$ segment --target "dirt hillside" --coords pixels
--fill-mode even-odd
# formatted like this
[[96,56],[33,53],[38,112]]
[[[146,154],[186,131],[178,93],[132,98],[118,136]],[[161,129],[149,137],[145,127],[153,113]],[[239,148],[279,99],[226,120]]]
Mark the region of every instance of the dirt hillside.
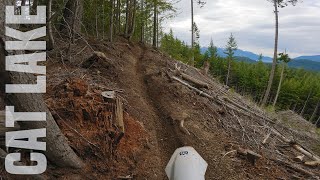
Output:
[[[206,179],[297,179],[315,179],[320,176],[319,167],[309,168],[301,162],[294,162],[293,158],[300,153],[278,138],[270,129],[275,129],[288,137],[296,137],[309,139],[300,143],[319,155],[318,141],[318,135],[312,136],[299,133],[279,121],[280,117],[271,117],[252,103],[220,84],[213,78],[203,74],[198,70],[175,61],[156,49],[141,44],[131,43],[121,39],[116,43],[112,44],[102,41],[90,40],[86,41],[80,40],[73,47],[71,52],[67,51],[68,46],[59,38],[56,49],[49,53],[48,68],[48,92],[45,99],[53,115],[75,151],[86,163],[86,168],[80,171],[64,169],[56,167],[52,164],[46,175],[50,178],[67,179],[122,179],[131,178],[140,180],[147,179],[151,180],[166,179],[164,169],[175,149],[184,146],[193,146],[209,164],[206,175]],[[115,91],[124,104],[124,114],[125,132],[124,137],[120,137],[118,128],[114,124],[114,103],[105,100],[101,95],[102,91]],[[181,77],[175,73],[177,68],[184,73],[208,84],[208,89],[199,87],[200,94],[175,80],[171,77]],[[237,153],[238,148],[254,151],[262,156],[254,164],[246,157]],[[95,51],[103,53],[103,57],[91,58]],[[186,132],[179,125],[181,120],[185,121],[184,125]],[[296,168],[302,169],[309,173],[303,173]],[[204,93],[214,98],[203,97]],[[265,143],[261,142],[270,134]]]

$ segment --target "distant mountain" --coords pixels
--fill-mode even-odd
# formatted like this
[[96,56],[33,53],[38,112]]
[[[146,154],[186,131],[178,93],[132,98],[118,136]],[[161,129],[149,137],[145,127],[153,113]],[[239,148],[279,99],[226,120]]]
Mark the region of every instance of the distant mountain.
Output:
[[294,59],[298,60],[308,60],[318,62],[320,62],[320,55],[316,55],[312,56],[301,56]]
[[234,58],[238,61],[240,61],[248,63],[256,63],[258,62],[249,58],[240,56],[237,56]]
[[[244,50],[239,49],[235,52],[235,56],[240,57],[246,57],[252,60],[257,61],[259,59],[259,55],[248,51],[244,51]],[[226,57],[226,53],[225,55],[224,50],[223,48],[218,48],[218,55],[222,57]],[[271,57],[263,56],[263,57],[262,61],[265,62],[272,62],[272,58]],[[204,53],[206,52],[208,48],[207,47],[203,47],[202,49],[201,47],[201,52]]]
[[320,71],[320,60],[319,62],[307,59],[293,59],[292,61],[288,63],[289,68],[290,67],[297,68],[301,68],[307,70],[316,71]]
[[[302,56],[295,58],[289,63],[288,64],[289,67],[296,68],[301,68],[307,70],[316,71],[320,71],[320,55],[316,55],[312,56]],[[248,51],[245,51],[240,49],[235,52],[235,56],[236,60],[245,62],[250,63],[256,63],[259,57],[260,56],[256,54]],[[272,63],[273,58],[264,56],[262,60],[265,63]],[[224,54],[224,49],[222,48],[218,48],[218,55],[222,57],[226,57],[226,54]],[[206,52],[208,48],[204,47],[202,49],[201,47],[201,52],[204,53]]]

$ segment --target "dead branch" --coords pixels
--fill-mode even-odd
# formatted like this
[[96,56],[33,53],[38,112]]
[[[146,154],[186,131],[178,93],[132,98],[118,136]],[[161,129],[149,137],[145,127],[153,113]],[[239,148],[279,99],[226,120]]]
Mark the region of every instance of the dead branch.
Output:
[[266,144],[266,143],[269,138],[271,134],[272,133],[268,133],[262,142],[262,144]]
[[[271,120],[258,114],[251,111],[246,108],[240,108],[240,105],[236,103],[234,103],[230,100],[229,102],[228,98],[222,98],[225,100],[235,106],[241,109],[241,110],[238,109],[228,104],[222,100],[217,97],[214,97],[192,86],[186,82],[174,76],[173,76],[170,78],[182,84],[195,91],[200,95],[216,102],[221,105],[224,105],[230,109],[237,111],[239,113],[249,116],[251,116],[246,113],[241,111],[242,110],[246,111],[249,113],[251,113],[257,117],[257,116],[274,124],[274,121]],[[287,138],[280,133],[279,131],[274,128],[270,127],[271,132],[281,139],[283,141],[289,144],[295,149],[305,155],[311,159],[316,161],[320,161],[320,158],[312,153],[310,152],[312,151],[307,150],[296,142]],[[260,121],[257,121],[258,123],[262,125]]]
[[207,88],[208,90],[209,86],[208,84],[197,79],[182,72],[178,71],[177,71],[178,73],[176,74],[182,77],[182,79],[183,79],[189,82],[190,82],[196,86],[194,87],[201,88]]
[[258,114],[247,108],[242,105],[239,104],[231,100],[225,96],[224,97],[223,95],[222,100],[226,101],[240,109],[245,110],[243,111],[249,112],[249,113],[261,118],[273,124],[275,123],[274,121],[269,118],[262,115]]
[[281,165],[283,165],[301,174],[302,174],[313,177],[316,176],[313,173],[306,170],[297,166],[298,165],[291,164],[282,160],[273,158],[268,158],[271,160]]

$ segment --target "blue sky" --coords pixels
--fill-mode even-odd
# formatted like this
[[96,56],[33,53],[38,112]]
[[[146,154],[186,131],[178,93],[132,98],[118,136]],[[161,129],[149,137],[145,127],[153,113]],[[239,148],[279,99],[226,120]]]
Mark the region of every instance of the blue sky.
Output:
[[[224,47],[230,34],[233,33],[237,40],[239,48],[257,53],[262,53],[268,56],[272,56],[274,43],[274,21],[273,4],[266,0],[204,0],[208,3],[201,9],[195,3],[195,20],[200,30],[200,42],[201,46],[207,46],[212,38],[216,46],[220,47]],[[279,51],[287,50],[291,57],[303,55],[320,55],[320,0],[305,0],[294,6],[289,6],[279,10]],[[178,15],[165,24],[165,32],[171,28],[176,36],[190,44],[191,38],[190,31],[191,29],[190,0],[182,0],[175,5],[178,10]]]

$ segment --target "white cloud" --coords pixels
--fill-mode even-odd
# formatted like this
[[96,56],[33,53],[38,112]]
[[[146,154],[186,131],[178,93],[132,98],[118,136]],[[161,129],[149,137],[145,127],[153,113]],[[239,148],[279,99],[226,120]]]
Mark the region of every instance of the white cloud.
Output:
[[[207,4],[201,9],[195,5],[195,20],[200,30],[200,42],[202,46],[208,45],[211,38],[212,37],[216,45],[220,47],[224,46],[231,32],[233,32],[238,42],[239,48],[257,53],[261,52],[266,55],[272,56],[274,43],[274,21],[273,4],[265,0],[211,0],[206,0]],[[292,56],[320,54],[319,46],[320,36],[320,21],[318,20],[320,16],[320,2],[317,0],[310,0],[299,3],[295,6],[290,6],[279,9],[279,20],[280,24],[279,37],[279,51],[286,49],[290,52]],[[176,5],[180,12],[178,16],[166,24],[166,31],[172,28],[177,37],[189,43],[190,43],[191,18],[190,9],[190,0],[182,0]]]

